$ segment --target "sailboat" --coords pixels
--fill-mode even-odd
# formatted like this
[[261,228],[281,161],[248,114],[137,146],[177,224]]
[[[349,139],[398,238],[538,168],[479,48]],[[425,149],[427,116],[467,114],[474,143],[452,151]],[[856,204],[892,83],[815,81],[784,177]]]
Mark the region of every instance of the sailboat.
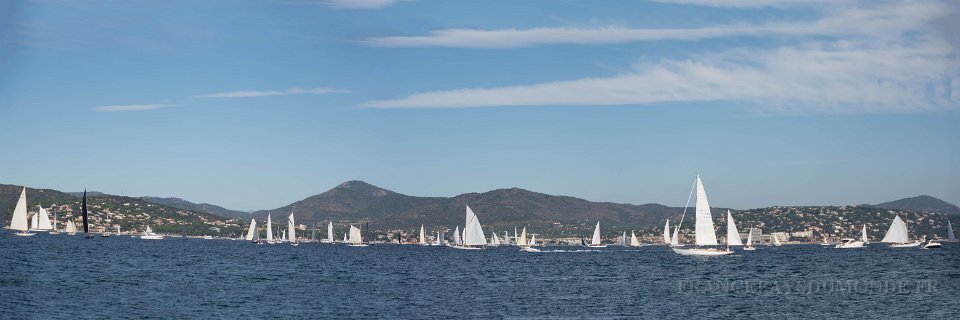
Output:
[[863,224],[861,232],[861,240],[865,245],[870,243],[868,239],[866,226],[867,225]]
[[459,249],[481,249],[488,244],[487,242],[478,218],[468,205],[466,206],[465,225],[463,232],[462,244],[454,246],[452,247]]
[[330,243],[334,243],[334,234],[332,221],[328,221],[327,232],[327,238],[323,241],[321,242]]
[[426,239],[425,230],[424,225],[422,224],[420,229],[419,242],[420,245],[429,245]]
[[344,232],[344,237],[342,243],[349,243],[349,237],[348,239],[349,232],[345,233]]
[[276,242],[273,237],[272,222],[271,216],[269,212],[268,215],[266,227],[266,236],[267,236],[266,240],[268,244],[275,244]]
[[889,243],[891,248],[899,248],[918,247],[923,243],[920,241],[911,242],[908,237],[908,229],[906,223],[897,215],[893,221],[885,236],[881,241],[883,243]]
[[954,231],[951,223],[949,219],[948,221],[947,230],[947,239],[943,241],[950,242],[956,242],[958,241],[954,233]]
[[18,236],[33,236],[35,233],[28,232],[29,228],[28,229],[27,203],[26,195],[24,186],[14,210],[9,228],[10,229],[20,231],[14,234]]
[[735,222],[730,211],[727,209],[727,234],[726,238],[728,247],[737,246],[743,246],[739,233],[736,227]]
[[144,234],[140,236],[140,239],[149,240],[159,240],[164,238],[162,237],[164,236],[155,234],[149,225],[147,225],[146,229]]
[[443,245],[443,238],[441,234],[438,230],[437,235],[435,242],[432,244],[435,246],[439,246]]
[[528,246],[527,240],[527,236],[526,227],[523,227],[521,234],[515,239],[517,247],[518,246],[522,246],[520,247]]
[[84,190],[82,201],[81,210],[82,216],[83,228],[85,236],[85,239],[92,239],[94,236],[89,234],[89,214],[87,206],[86,190]]
[[671,240],[669,226],[669,220],[667,220],[664,227],[663,236],[663,244],[665,245],[669,245],[671,244]]
[[[712,256],[726,255],[734,252],[728,249],[722,250],[715,248],[703,247],[706,246],[716,246],[718,245],[708,201],[702,182],[698,174],[695,183],[696,192],[695,239],[696,247],[688,249],[673,247],[672,250],[681,255]],[[680,223],[682,225],[682,218]]]
[[29,230],[34,232],[41,231],[49,231],[53,229],[49,218],[48,213],[42,206],[38,205],[38,212],[33,216],[32,223],[32,228]]
[[59,234],[60,232],[61,231],[57,229],[57,222],[58,218],[57,213],[54,214],[54,218],[52,221],[52,227],[49,233],[52,234]]
[[502,244],[506,245],[510,245],[510,242],[509,235],[508,231],[504,231],[504,235],[503,237]]
[[254,238],[257,233],[257,224],[255,218],[251,218],[251,220],[245,238],[246,241],[251,241],[254,243],[260,243],[259,239],[255,240]]
[[356,227],[351,224],[349,233],[348,244],[353,247],[365,247],[369,244],[364,243],[362,235],[360,229]]
[[678,225],[676,226],[675,226],[673,234],[671,238],[670,246],[673,247],[684,247],[685,245],[679,243],[679,236],[680,226]]
[[493,247],[498,247],[501,243],[498,237],[495,232],[491,232],[491,239],[489,244],[487,245]]
[[642,245],[636,236],[634,231],[631,231],[630,246],[635,247],[639,247]]
[[77,232],[77,227],[72,218],[71,220],[67,220],[65,231],[68,235],[75,235]]
[[604,248],[608,246],[606,245],[601,243],[600,230],[600,225],[599,221],[598,221],[595,227],[592,237],[591,242],[587,247],[594,248]]
[[461,233],[459,227],[460,226],[456,226],[452,239],[452,244],[449,245],[454,246],[458,246],[462,244]]
[[291,213],[288,219],[288,225],[287,229],[289,230],[288,240],[292,246],[298,246],[299,244],[297,241],[296,234],[294,214],[292,213]]
[[748,233],[747,241],[746,244],[743,249],[746,251],[755,251],[756,249],[753,245],[752,236],[753,232],[753,228],[750,228],[750,230]]
[[520,246],[520,250],[526,252],[541,252],[541,250],[533,247],[536,246],[536,234],[531,234],[531,239],[528,243],[526,240],[526,228],[525,226],[523,230],[521,236],[524,241],[524,245]]
[[781,242],[779,241],[779,237],[772,233],[771,232],[770,239],[771,237],[772,246],[778,246],[776,247],[782,246]]

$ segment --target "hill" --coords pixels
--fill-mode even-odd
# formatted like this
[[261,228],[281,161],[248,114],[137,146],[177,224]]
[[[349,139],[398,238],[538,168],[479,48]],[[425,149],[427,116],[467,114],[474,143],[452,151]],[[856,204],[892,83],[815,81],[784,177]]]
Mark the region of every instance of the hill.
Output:
[[[157,232],[176,234],[238,236],[242,230],[239,221],[230,220],[201,211],[180,209],[148,202],[137,198],[119,196],[100,193],[96,195],[88,194],[88,207],[91,231],[114,230],[115,226],[120,226],[122,231],[135,230],[144,230],[148,224]],[[47,189],[39,189],[27,188],[27,199],[28,211],[35,212],[37,205],[41,205],[48,210],[51,218],[56,218],[58,227],[62,229],[68,219],[72,219],[79,225],[81,221],[80,214],[81,198],[68,193]],[[13,185],[0,185],[0,218],[5,226],[9,224],[10,217],[19,197],[22,187]]]
[[867,207],[886,209],[902,210],[906,210],[922,212],[939,212],[951,215],[960,215],[960,207],[934,197],[923,195],[906,198],[874,205],[867,205]]
[[146,196],[139,199],[153,203],[181,209],[204,212],[224,218],[239,218],[246,219],[250,217],[251,213],[227,209],[216,205],[205,203],[194,203],[180,198],[170,197],[163,198],[161,197],[152,197]]

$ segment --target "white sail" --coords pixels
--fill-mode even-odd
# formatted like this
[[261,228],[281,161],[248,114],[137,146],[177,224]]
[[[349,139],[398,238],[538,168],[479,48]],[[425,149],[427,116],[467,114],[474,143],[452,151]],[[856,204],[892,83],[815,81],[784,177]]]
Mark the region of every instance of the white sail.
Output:
[[328,221],[327,236],[327,241],[331,243],[333,243],[334,242],[333,225],[331,220],[329,223]]
[[948,219],[948,225],[947,236],[948,240],[952,241],[956,241],[957,240],[954,233],[951,222]]
[[421,245],[423,245],[427,244],[424,226],[422,223],[420,231],[420,236],[419,241]]
[[669,220],[667,220],[664,227],[663,234],[663,243],[666,244],[671,244],[671,239],[669,229]]
[[536,246],[536,234],[533,234],[531,237],[530,246]]
[[492,232],[491,244],[496,245],[500,245],[501,243],[498,237],[495,232]]
[[25,188],[23,188],[13,213],[11,219],[10,229],[22,231],[28,231],[28,221],[29,219],[27,215],[27,201],[25,192]]
[[623,246],[627,246],[628,244],[627,236],[625,231],[624,230],[621,239],[621,243],[619,243]]
[[743,244],[735,224],[734,220],[730,211],[728,209],[727,214],[727,246],[742,246]]
[[480,223],[476,215],[469,206],[466,206],[466,222],[464,230],[464,237],[463,241],[465,246],[482,246],[487,244],[487,242]]
[[775,246],[781,246],[781,243],[778,236],[775,234],[771,233],[771,235],[770,235],[772,239],[774,247]]
[[696,181],[696,192],[697,196],[696,201],[695,232],[695,240],[697,246],[714,246],[718,245],[707,196],[701,180],[698,174]]
[[288,219],[288,225],[287,229],[289,230],[288,238],[287,240],[292,243],[296,243],[296,239],[295,226],[296,226],[295,221],[294,215],[295,214],[291,213]]
[[438,230],[435,244],[438,245],[442,245],[442,242],[443,240],[440,232]]
[[352,225],[350,225],[349,238],[348,242],[351,244],[360,244],[362,243],[362,239],[361,230],[358,228]]
[[679,225],[677,226],[675,226],[673,235],[672,236],[670,244],[672,246],[678,246],[679,244],[679,232],[680,228]]
[[527,236],[526,227],[523,227],[522,231],[519,237],[518,239],[517,237],[516,244],[519,246],[524,246],[528,245],[527,240]]
[[642,245],[641,244],[636,236],[634,231],[631,231],[631,235],[630,246],[638,247]]
[[862,226],[861,241],[865,243],[869,243],[867,233],[866,225],[865,224]]
[[145,234],[146,233],[148,235],[153,235],[154,233],[150,226],[148,225],[146,228]]
[[513,240],[514,238],[514,244],[516,245],[520,245],[520,243],[518,239],[519,237],[519,235],[517,231],[517,227],[515,225],[514,235]]
[[52,230],[53,228],[50,221],[48,213],[45,209],[38,205],[38,211],[39,221],[38,228],[36,229],[45,230]]
[[254,239],[254,235],[256,234],[256,228],[257,224],[255,218],[252,218],[249,227],[245,240],[250,241]]
[[502,244],[506,244],[509,245],[510,243],[509,237],[509,233],[506,231],[504,231],[504,235],[503,237]]
[[278,242],[283,242],[287,240],[287,236],[286,231],[285,229],[281,229],[281,235]]
[[753,228],[750,228],[748,232],[748,235],[746,245],[748,246],[752,246],[752,240]]
[[56,213],[55,212],[54,218],[52,222],[52,229],[55,231],[57,231],[57,220],[58,218]]
[[350,233],[344,233],[343,243],[344,241],[344,243],[348,243],[349,241],[348,234]]
[[66,221],[68,222],[67,223],[65,231],[72,234],[75,233],[77,233],[77,227],[73,220],[71,219]]
[[591,243],[591,245],[600,245],[601,243],[600,230],[600,225],[599,221],[598,221],[595,227],[592,238]]
[[908,234],[908,230],[906,225],[904,221],[897,215],[893,221],[886,234],[880,242],[887,243],[909,243]]
[[461,245],[462,243],[459,226],[458,225],[455,229],[455,231],[453,237],[453,244],[456,245]]
[[272,224],[271,216],[268,212],[268,215],[266,229],[267,241],[273,241]]
[[29,229],[32,230],[38,230],[39,218],[39,214],[33,214],[30,220],[30,224]]

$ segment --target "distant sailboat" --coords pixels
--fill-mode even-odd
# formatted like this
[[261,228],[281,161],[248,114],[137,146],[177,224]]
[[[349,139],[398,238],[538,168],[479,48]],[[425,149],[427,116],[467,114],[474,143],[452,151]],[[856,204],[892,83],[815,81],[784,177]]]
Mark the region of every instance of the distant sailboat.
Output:
[[439,246],[443,245],[443,238],[441,234],[438,230],[437,235],[434,245],[435,246]]
[[426,238],[425,229],[423,224],[422,224],[420,229],[419,244],[422,245],[428,245]]
[[671,248],[677,253],[681,255],[713,256],[726,255],[734,252],[728,249],[726,250],[721,250],[714,248],[706,248],[703,246],[718,246],[715,232],[709,205],[705,190],[698,174],[695,182],[696,194],[695,237],[696,248],[684,249],[675,247]]
[[329,243],[334,243],[334,233],[332,221],[330,221],[328,222],[327,231],[327,237],[326,242]]
[[779,237],[772,233],[771,232],[770,238],[771,236],[772,245],[777,247],[782,246],[781,242],[779,241]]
[[26,195],[24,186],[21,193],[11,218],[11,222],[9,229],[20,231],[14,234],[18,236],[33,236],[35,233],[28,232],[29,228],[28,229],[27,203]]
[[868,239],[866,226],[867,225],[863,224],[861,232],[861,241],[865,244],[869,244],[869,240]]
[[753,241],[752,236],[753,232],[753,228],[749,228],[748,235],[746,245],[744,246],[744,250],[747,251],[755,251],[756,249],[753,245]]
[[164,238],[162,237],[164,236],[155,234],[149,225],[147,225],[144,235],[140,235],[140,239],[149,240],[159,240]]
[[683,247],[684,245],[679,243],[679,233],[680,229],[679,225],[674,227],[674,231],[670,241],[670,246],[673,247]]
[[300,244],[297,242],[295,225],[296,227],[294,215],[292,212],[288,218],[288,225],[287,229],[289,230],[288,238],[287,239],[290,243],[293,246],[297,246]]
[[947,242],[956,242],[958,241],[954,233],[954,231],[951,223],[949,219],[948,221],[947,230]]
[[591,242],[587,247],[596,248],[604,248],[608,246],[604,244],[603,245],[601,241],[600,230],[600,222],[598,221],[595,227],[592,237]]
[[460,246],[462,243],[461,237],[461,233],[459,227],[460,226],[456,226],[453,236],[451,246]]
[[361,231],[360,229],[356,227],[351,224],[350,227],[348,242],[350,246],[357,247],[364,247],[369,246],[363,242]]
[[516,239],[516,245],[519,246],[528,246],[527,237],[526,227],[523,227],[521,234]]
[[671,244],[671,240],[669,224],[669,220],[667,220],[664,227],[663,234],[663,244],[665,245],[669,245]]
[[48,213],[42,206],[38,205],[38,213],[34,216],[36,221],[35,227],[35,231],[49,231],[53,229],[49,217]]
[[251,218],[251,219],[245,239],[247,241],[252,241],[256,243],[260,241],[254,241],[255,236],[257,232],[257,224],[255,218]]
[[631,231],[631,233],[630,246],[635,247],[639,247],[642,245],[636,236],[634,231]]
[[881,241],[883,243],[889,243],[891,248],[899,248],[918,247],[923,243],[920,241],[911,242],[908,237],[908,229],[906,223],[897,215],[891,224],[885,236]]
[[86,190],[84,190],[82,201],[82,206],[81,210],[82,216],[83,228],[86,239],[90,239],[94,237],[89,234],[89,214],[87,206]]
[[730,211],[727,210],[727,247],[734,246],[743,246],[739,233],[736,227],[735,222]]
[[491,232],[491,240],[488,246],[496,247],[500,245],[501,243],[498,237],[495,232]]
[[75,235],[78,231],[77,227],[72,218],[71,220],[67,220],[65,231],[68,235]]
[[268,244],[274,244],[276,243],[273,237],[272,222],[271,216],[269,212],[268,215],[266,227],[266,236],[267,236],[266,240]]
[[482,228],[478,218],[468,205],[466,206],[465,223],[465,227],[463,233],[462,245],[453,247],[460,249],[482,249],[487,243],[486,239],[482,230]]
[[50,234],[58,234],[61,232],[59,231],[61,230],[57,229],[57,223],[58,217],[57,213],[54,213],[54,218],[52,221],[52,227],[50,231]]

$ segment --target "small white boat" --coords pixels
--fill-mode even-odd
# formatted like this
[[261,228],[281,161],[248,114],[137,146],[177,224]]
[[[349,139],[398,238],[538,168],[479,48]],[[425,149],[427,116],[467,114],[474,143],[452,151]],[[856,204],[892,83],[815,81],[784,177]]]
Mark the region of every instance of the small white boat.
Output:
[[487,241],[485,237],[480,223],[476,215],[469,206],[466,206],[465,223],[465,227],[463,230],[462,244],[451,246],[456,249],[473,250],[483,249],[487,245]]
[[634,247],[638,247],[642,246],[642,245],[636,236],[634,231],[631,231],[630,246]]
[[365,247],[369,245],[363,241],[361,230],[351,224],[350,227],[348,242],[348,245],[352,247]]
[[755,251],[756,249],[753,245],[752,239],[753,229],[752,227],[748,233],[748,236],[746,242],[746,244],[743,249],[745,251]]
[[600,222],[598,221],[595,227],[595,229],[592,236],[591,243],[586,247],[595,248],[606,248],[607,246],[606,244],[602,244],[600,234]]
[[154,233],[150,226],[148,225],[144,234],[140,236],[140,239],[149,240],[159,240],[165,238],[161,235],[158,235]]
[[834,247],[837,248],[844,249],[857,248],[862,248],[865,244],[861,241],[856,240],[851,238],[845,238],[840,240],[842,241]]
[[524,252],[542,252],[541,250],[530,246],[520,246],[520,250]]
[[930,240],[924,244],[923,247],[925,249],[932,249],[941,248],[942,246],[943,245],[939,242],[935,240]]
[[778,246],[776,247],[782,246],[782,244],[779,240],[779,237],[778,237],[773,234],[770,235],[772,243],[771,245],[774,246]]

